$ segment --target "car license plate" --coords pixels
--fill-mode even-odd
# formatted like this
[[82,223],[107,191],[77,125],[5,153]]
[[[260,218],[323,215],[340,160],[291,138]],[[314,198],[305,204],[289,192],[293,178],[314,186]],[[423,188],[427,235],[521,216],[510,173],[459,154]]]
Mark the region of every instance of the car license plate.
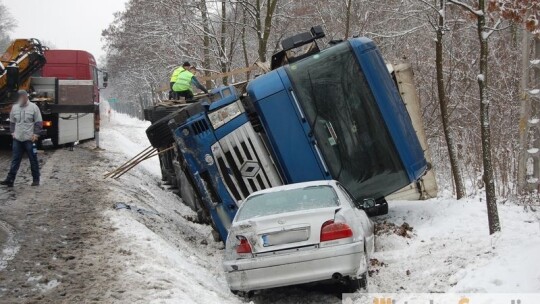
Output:
[[308,240],[309,236],[309,230],[306,226],[306,228],[302,228],[298,229],[282,231],[268,234],[261,235],[264,247],[267,247],[271,246],[284,244],[304,241]]

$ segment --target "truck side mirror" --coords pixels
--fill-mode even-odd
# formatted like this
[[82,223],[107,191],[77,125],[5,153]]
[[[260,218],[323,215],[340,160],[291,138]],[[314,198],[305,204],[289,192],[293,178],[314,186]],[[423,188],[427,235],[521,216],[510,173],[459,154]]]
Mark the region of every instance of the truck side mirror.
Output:
[[107,88],[108,84],[108,77],[109,77],[107,72],[104,72],[103,75],[103,88]]

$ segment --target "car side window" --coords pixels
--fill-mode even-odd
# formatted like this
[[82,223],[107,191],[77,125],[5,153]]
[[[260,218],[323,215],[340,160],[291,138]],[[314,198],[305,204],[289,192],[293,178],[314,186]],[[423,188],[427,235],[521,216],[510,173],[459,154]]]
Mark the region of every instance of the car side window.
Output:
[[350,205],[354,208],[356,208],[353,197],[346,188],[341,185],[342,184],[337,183],[338,188],[343,192],[348,199]]

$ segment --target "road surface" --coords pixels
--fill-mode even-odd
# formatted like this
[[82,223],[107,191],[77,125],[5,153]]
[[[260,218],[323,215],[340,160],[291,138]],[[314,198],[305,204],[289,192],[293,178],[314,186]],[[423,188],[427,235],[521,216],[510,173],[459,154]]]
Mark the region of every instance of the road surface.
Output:
[[[32,303],[36,302],[55,303],[84,303],[100,302],[110,280],[114,280],[114,275],[118,268],[102,256],[103,247],[112,228],[101,216],[100,211],[108,203],[104,194],[104,182],[98,181],[89,182],[99,156],[89,148],[77,147],[74,152],[62,149],[54,151],[40,152],[39,156],[42,169],[42,185],[38,187],[30,187],[31,177],[27,158],[22,162],[20,174],[13,189],[0,188],[0,303]],[[1,151],[0,156],[0,174],[4,175],[9,165],[9,151]]]

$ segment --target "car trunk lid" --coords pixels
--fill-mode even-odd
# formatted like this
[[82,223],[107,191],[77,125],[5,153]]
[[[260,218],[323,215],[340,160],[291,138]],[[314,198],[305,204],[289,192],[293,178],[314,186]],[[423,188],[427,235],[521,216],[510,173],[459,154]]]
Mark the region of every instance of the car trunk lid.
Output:
[[251,245],[253,254],[269,252],[312,245],[319,244],[321,228],[326,221],[334,219],[335,214],[339,209],[339,207],[332,207],[304,210],[268,216],[236,223],[235,231],[235,235],[241,235],[247,238]]

